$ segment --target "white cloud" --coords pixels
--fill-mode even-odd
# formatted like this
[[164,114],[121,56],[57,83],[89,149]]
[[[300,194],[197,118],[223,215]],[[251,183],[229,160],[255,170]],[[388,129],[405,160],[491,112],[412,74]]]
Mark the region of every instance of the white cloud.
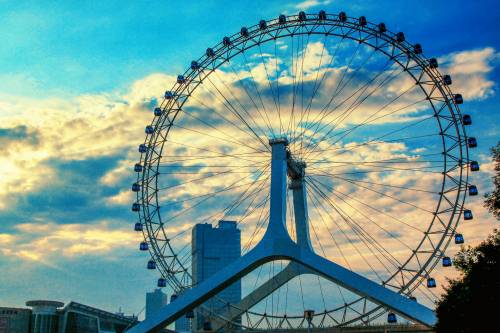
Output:
[[294,5],[295,8],[299,10],[307,10],[313,7],[320,6],[322,6],[330,4],[333,1],[329,0],[307,0],[303,1]]
[[128,228],[126,229],[117,226],[122,222],[100,221],[101,222],[74,224],[59,224],[51,222],[39,223],[22,223],[15,226],[15,233],[4,233],[0,234],[0,253],[5,256],[14,257],[25,260],[50,264],[60,256],[69,258],[86,255],[95,255],[108,254],[112,251],[121,248],[131,248],[134,244],[139,242],[139,236]]
[[[0,163],[8,176],[0,179],[0,185],[15,196],[34,191],[58,176],[45,162],[50,159],[77,160],[126,153],[116,167],[98,180],[102,185],[113,186],[132,174],[131,168],[137,155],[135,147],[144,136],[143,128],[152,118],[151,112],[147,112],[156,97],[160,101],[164,90],[172,84],[173,76],[155,74],[133,83],[127,92],[79,96],[69,100],[53,99],[4,98],[0,103],[2,122],[11,128],[23,124],[37,132],[38,142],[9,141],[4,147],[5,153]],[[5,255],[15,255],[26,260],[40,261],[58,252],[68,257],[84,254],[106,253],[121,246],[132,246],[137,240],[133,234],[106,222],[94,222],[89,224],[59,225],[53,222],[42,225],[20,224],[12,234],[0,234],[0,241]],[[442,67],[449,70],[454,79],[453,89],[463,93],[465,98],[486,98],[493,93],[493,83],[486,77],[492,70],[491,60],[496,56],[492,48],[455,53],[442,58]],[[218,126],[215,131],[183,114],[179,114],[178,123],[191,125],[186,129],[176,127],[170,134],[169,139],[212,151],[203,153],[207,157],[229,151],[235,154],[247,154],[252,149],[248,134],[228,124]],[[266,53],[264,66],[259,57],[253,57],[249,68],[236,67],[236,74],[226,66],[213,74],[218,78],[216,86],[224,91],[231,89],[234,104],[236,99],[246,106],[252,105],[244,86],[234,81],[255,78],[258,90],[262,91],[268,84],[266,69],[273,73],[279,68],[279,85],[286,85],[293,81],[287,60],[276,62],[272,53]],[[347,182],[333,183],[336,190],[382,208],[385,214],[397,217],[419,228],[423,219],[422,212],[375,193],[376,185],[363,188]],[[200,176],[196,174],[171,175],[171,180],[191,182],[161,193],[162,202],[175,204],[176,200],[209,193],[240,180],[247,175],[232,174],[196,181]],[[397,142],[381,142],[377,145],[354,150],[340,157],[341,161],[369,161],[396,158],[405,158],[410,160],[428,152],[421,146],[413,147]],[[435,176],[426,173],[398,170],[389,175],[369,174],[364,180],[377,183],[433,189],[439,183]],[[412,84],[411,80],[399,79],[373,95],[375,100],[364,103],[362,110],[348,117],[339,127],[357,125],[380,108],[380,100],[386,101],[400,93]],[[381,237],[392,254],[399,259],[407,257],[410,251],[383,233],[380,228],[367,222],[357,210],[370,211],[359,203],[352,203],[353,207],[339,203],[345,211],[361,221],[368,232]],[[196,108],[205,105],[212,107],[227,118],[236,121],[236,116],[231,113],[209,83],[205,81],[187,107]],[[333,58],[329,49],[321,56],[323,45],[319,42],[310,42],[304,54],[304,81],[310,83],[316,79],[316,71],[320,61],[325,65]],[[399,240],[412,246],[419,240],[417,236],[385,216],[372,212],[374,221],[396,235],[400,232]],[[339,220],[339,227],[333,226],[346,255],[352,266],[361,270],[365,264],[348,240],[339,231],[352,232],[349,226]],[[422,207],[433,207],[435,201],[432,195],[415,193],[392,188],[387,193]],[[186,170],[198,162],[190,158],[201,155],[200,150],[169,143],[163,154],[169,154],[183,147],[181,164]],[[388,125],[419,119],[415,115],[424,108],[415,106],[399,114],[392,115],[373,123]],[[318,72],[325,75],[324,90],[331,93],[346,68],[338,66],[330,68],[323,68]],[[192,226],[185,221],[200,222],[200,211],[192,210],[189,215],[167,226],[169,233],[178,233]],[[321,240],[332,259],[340,260],[340,253],[332,242],[326,229],[316,223]],[[133,194],[126,188],[117,194],[103,199],[107,205],[126,205],[132,202]],[[254,210],[243,226],[243,244],[249,240],[258,219],[259,210]],[[464,233],[476,235],[471,240],[482,238],[485,228],[468,224],[463,226]],[[408,94],[379,115],[384,115],[405,105],[417,96]],[[321,116],[321,105],[329,95],[318,97],[319,103],[311,108],[310,120]],[[205,206],[204,215],[216,213],[221,203],[215,200]],[[325,126],[335,120],[338,113],[346,110],[347,105],[321,120]],[[354,82],[338,98],[347,98],[361,83]],[[196,203],[187,201],[175,207],[175,212],[192,207]],[[244,162],[218,156],[217,163]],[[341,142],[333,148],[352,148],[355,143]],[[331,168],[337,172],[347,171],[350,166],[342,165]],[[264,102],[273,113],[274,107],[272,99],[268,97]],[[265,129],[266,120],[256,117],[257,125]],[[189,232],[176,241],[184,243],[189,242]],[[319,144],[320,149],[332,148],[330,143],[324,141]],[[217,119],[215,113],[200,114],[207,119]],[[242,193],[242,188],[231,191],[233,198]],[[208,172],[211,168],[205,165],[199,167],[199,172]],[[362,96],[359,92],[347,101],[351,103]],[[488,219],[480,207],[476,216]],[[258,95],[255,89],[247,86],[254,98]],[[252,161],[261,162],[263,158],[247,157]],[[287,103],[289,96],[282,96],[281,104]],[[318,218],[311,205],[311,218]],[[328,193],[331,199],[340,202],[334,194]],[[48,253],[40,253],[37,249],[45,247]],[[230,143],[219,140],[229,135]],[[8,199],[5,195],[2,201],[5,209]],[[362,74],[360,81],[369,76],[368,72]],[[316,158],[325,158],[325,154],[312,155]],[[268,192],[264,187],[259,198]],[[284,122],[290,122],[289,116],[284,116]],[[367,253],[367,257],[375,260],[374,255]],[[473,80],[475,86],[466,88]],[[274,113],[273,123],[278,121]]]
[[453,92],[462,94],[465,100],[480,100],[492,96],[494,93],[495,84],[488,76],[493,69],[492,62],[499,58],[499,53],[494,49],[490,47],[486,48],[456,52],[442,57],[439,60],[443,67],[442,72],[451,75],[453,81],[452,88]]

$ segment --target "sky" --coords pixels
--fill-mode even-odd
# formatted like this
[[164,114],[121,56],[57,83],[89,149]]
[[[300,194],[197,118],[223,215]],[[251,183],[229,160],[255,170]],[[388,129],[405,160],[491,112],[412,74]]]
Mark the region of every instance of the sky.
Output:
[[[368,1],[311,0],[292,2],[268,1],[183,1],[179,3],[167,1],[140,1],[132,3],[113,1],[64,2],[22,1],[16,2],[0,1],[0,38],[2,45],[0,52],[0,183],[3,190],[0,195],[0,306],[24,306],[24,302],[31,299],[73,300],[112,311],[138,312],[144,307],[145,293],[153,288],[156,275],[144,268],[148,257],[136,249],[141,238],[131,230],[136,218],[129,209],[132,199],[129,189],[135,176],[132,171],[133,161],[139,157],[136,148],[144,139],[144,127],[152,118],[151,109],[164,91],[173,85],[175,76],[182,72],[210,46],[217,44],[224,36],[264,19],[274,18],[281,13],[292,14],[302,10],[316,14],[321,8],[330,13],[346,12],[353,17],[364,15],[372,22],[385,22],[391,31],[405,31],[406,39],[423,44],[426,55],[437,57],[454,76],[454,88],[460,89],[466,100],[461,110],[472,115],[474,123],[469,130],[478,139],[479,147],[472,152],[483,167],[473,177],[482,194],[488,191],[493,168],[488,151],[499,139],[500,38],[499,33],[500,12],[495,1]],[[462,228],[468,244],[475,244],[486,237],[498,223],[482,209],[481,197],[476,197],[473,202],[476,219]],[[441,281],[457,272],[439,272]]]

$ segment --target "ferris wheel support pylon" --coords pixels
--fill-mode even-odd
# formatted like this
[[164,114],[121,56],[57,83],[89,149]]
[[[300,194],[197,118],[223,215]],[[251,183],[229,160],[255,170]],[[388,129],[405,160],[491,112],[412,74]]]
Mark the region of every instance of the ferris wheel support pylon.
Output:
[[[300,174],[296,175],[293,169],[299,162],[294,161],[287,149],[288,140],[283,138],[269,141],[272,148],[271,175],[271,195],[269,224],[264,236],[258,245],[245,255],[196,286],[182,294],[176,301],[162,308],[149,318],[129,329],[127,333],[135,333],[152,332],[165,327],[195,307],[200,305],[256,268],[268,262],[275,260],[289,260],[304,266],[313,272],[345,288],[374,302],[390,309],[413,321],[429,326],[434,326],[436,322],[435,312],[428,308],[391,290],[314,253],[311,247],[298,244],[291,239],[286,227],[286,205],[287,175],[293,179],[294,174],[299,178],[303,176],[304,169],[299,170]],[[304,209],[302,216],[307,217],[306,203],[300,201],[297,195],[297,204]],[[302,230],[308,229],[304,224]],[[305,217],[302,223],[307,222]],[[302,198],[306,197],[304,192]]]

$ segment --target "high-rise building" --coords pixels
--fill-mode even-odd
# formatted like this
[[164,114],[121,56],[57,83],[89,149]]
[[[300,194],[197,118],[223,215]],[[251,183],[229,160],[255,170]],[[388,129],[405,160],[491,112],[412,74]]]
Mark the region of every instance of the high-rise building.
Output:
[[163,293],[161,289],[155,289],[154,292],[150,292],[146,293],[146,314],[145,312],[146,319],[150,318],[150,316],[156,312],[168,303],[168,299],[167,294]]
[[[196,285],[222,269],[237,259],[241,256],[241,233],[235,221],[219,221],[218,226],[214,228],[211,224],[196,224],[192,231],[192,272],[193,284]],[[215,297],[204,303],[204,306],[209,307],[212,312],[220,311],[227,308],[227,303],[235,304],[241,300],[241,282],[238,281],[233,284],[221,292]],[[200,309],[195,311],[195,316],[192,327],[194,331],[203,329],[204,325],[206,326],[209,320]]]

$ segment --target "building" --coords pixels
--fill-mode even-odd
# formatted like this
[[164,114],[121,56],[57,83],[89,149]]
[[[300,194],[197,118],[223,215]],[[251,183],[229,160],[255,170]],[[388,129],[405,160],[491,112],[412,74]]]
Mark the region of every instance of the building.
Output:
[[[192,231],[192,271],[193,285],[196,285],[222,269],[237,259],[241,256],[241,233],[235,221],[219,221],[218,226],[214,228],[211,224],[196,224]],[[215,297],[203,304],[212,311],[220,311],[226,307],[228,303],[235,304],[241,300],[241,281],[237,281],[232,285],[221,292]],[[192,326],[193,331],[205,330],[210,328],[211,324],[207,313],[203,313],[199,308],[195,311]]]
[[113,313],[75,302],[70,302],[65,307],[63,302],[43,300],[26,301],[26,305],[31,308],[18,308],[0,307],[0,333],[121,333],[138,322],[137,317]]
[[168,304],[168,299],[167,294],[163,293],[161,289],[156,289],[152,292],[148,292],[146,295],[146,310],[145,314],[147,320],[150,316],[166,305]]
[[0,333],[26,333],[30,331],[31,310],[23,308],[16,308],[0,307]]

